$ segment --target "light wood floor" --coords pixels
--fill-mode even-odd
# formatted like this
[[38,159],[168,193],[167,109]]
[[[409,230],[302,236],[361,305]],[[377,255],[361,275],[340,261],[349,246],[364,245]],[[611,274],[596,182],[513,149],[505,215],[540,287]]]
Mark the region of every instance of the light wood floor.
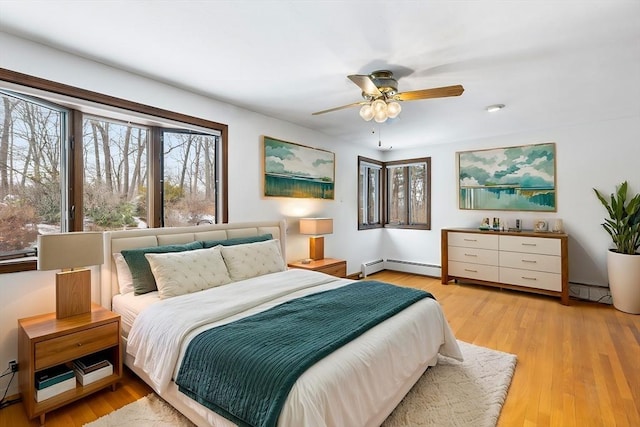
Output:
[[[459,340],[518,355],[516,371],[497,425],[506,427],[527,426],[640,426],[640,317],[619,312],[610,306],[571,300],[571,306],[563,306],[554,298],[470,285],[441,285],[438,279],[401,273],[381,272],[368,278],[424,289],[434,294],[442,306],[453,331]],[[126,370],[124,379],[115,392],[105,390],[46,415],[46,425],[50,427],[65,427],[80,426],[142,397],[151,391],[147,386]],[[38,426],[37,421],[28,422],[20,403],[0,410],[0,427]]]

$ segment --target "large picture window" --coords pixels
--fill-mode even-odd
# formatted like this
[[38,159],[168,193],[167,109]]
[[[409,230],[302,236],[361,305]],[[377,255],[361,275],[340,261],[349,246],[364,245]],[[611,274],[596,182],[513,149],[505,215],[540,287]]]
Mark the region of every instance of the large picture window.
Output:
[[[430,157],[388,162],[380,162],[362,157],[358,157],[359,181],[359,216],[358,221],[359,229],[382,227],[425,229],[431,229],[430,217],[431,213],[430,198]],[[379,212],[383,213],[382,218],[374,216]]]
[[35,247],[38,234],[86,230],[96,231],[197,224],[202,222],[217,223],[227,222],[226,144],[227,126],[221,124],[131,102],[0,69],[0,273],[35,269]]

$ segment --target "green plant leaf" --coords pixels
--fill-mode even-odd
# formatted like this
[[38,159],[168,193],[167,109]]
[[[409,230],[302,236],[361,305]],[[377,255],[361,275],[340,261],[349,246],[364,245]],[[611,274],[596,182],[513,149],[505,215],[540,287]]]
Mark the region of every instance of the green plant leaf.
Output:
[[624,181],[617,189],[615,193],[611,193],[608,201],[597,189],[593,189],[597,197],[608,212],[609,216],[602,225],[605,230],[609,233],[615,246],[617,252],[628,254],[635,254],[640,246],[640,194],[635,194],[627,203],[628,182]]

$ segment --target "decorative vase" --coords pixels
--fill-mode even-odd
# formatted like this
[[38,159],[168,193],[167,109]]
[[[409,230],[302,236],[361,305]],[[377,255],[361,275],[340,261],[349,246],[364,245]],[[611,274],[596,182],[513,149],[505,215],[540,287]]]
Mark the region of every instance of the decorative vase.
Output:
[[619,253],[609,249],[607,259],[608,279],[614,307],[621,311],[632,314],[640,314],[640,254],[632,255]]

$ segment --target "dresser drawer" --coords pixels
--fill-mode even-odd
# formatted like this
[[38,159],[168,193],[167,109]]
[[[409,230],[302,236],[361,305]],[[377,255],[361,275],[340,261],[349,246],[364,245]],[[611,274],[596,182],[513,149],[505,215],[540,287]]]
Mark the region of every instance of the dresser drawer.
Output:
[[499,243],[498,236],[494,235],[470,233],[448,232],[448,245],[451,246],[497,250]]
[[453,261],[449,261],[448,264],[449,275],[464,278],[494,282],[498,281],[499,275],[499,267],[486,265],[468,263]]
[[36,370],[55,365],[89,354],[96,352],[102,349],[117,345],[120,338],[119,333],[118,322],[112,322],[107,324],[76,332],[39,342],[35,344],[35,356],[34,365]]
[[561,243],[560,239],[550,238],[522,237],[516,236],[500,236],[500,241],[499,242],[501,251],[506,251],[532,253],[561,256]]
[[505,267],[529,270],[541,271],[561,274],[561,257],[557,256],[534,254],[530,253],[510,252],[500,251],[499,264],[501,267]]
[[562,278],[561,274],[527,270],[501,267],[499,273],[499,281],[503,283],[528,287],[533,288],[560,292],[562,289]]
[[498,265],[499,258],[498,255],[499,252],[494,250],[448,246],[448,254],[449,260],[454,261],[464,262],[477,264]]

